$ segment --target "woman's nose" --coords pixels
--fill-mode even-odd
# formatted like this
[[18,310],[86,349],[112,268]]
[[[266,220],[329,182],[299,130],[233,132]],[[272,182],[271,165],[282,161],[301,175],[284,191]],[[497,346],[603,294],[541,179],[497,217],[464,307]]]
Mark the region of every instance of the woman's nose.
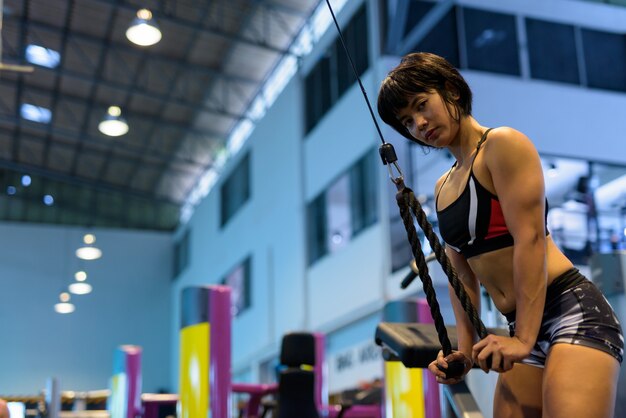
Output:
[[415,122],[414,122],[418,130],[423,130],[426,125],[427,127],[427,119],[422,116],[416,116],[415,118]]

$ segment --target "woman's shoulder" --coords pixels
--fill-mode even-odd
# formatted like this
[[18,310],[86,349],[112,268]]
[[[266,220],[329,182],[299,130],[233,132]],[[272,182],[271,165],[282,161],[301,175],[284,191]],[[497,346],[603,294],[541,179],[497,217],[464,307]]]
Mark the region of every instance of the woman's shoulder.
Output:
[[504,126],[493,129],[489,134],[488,138],[485,142],[483,160],[490,171],[504,168],[508,168],[527,165],[530,161],[539,162],[539,155],[537,149],[529,138],[525,134],[513,128]]
[[525,140],[530,141],[530,139],[522,132],[514,128],[507,126],[501,126],[495,127],[490,129],[488,136],[489,141],[502,141],[521,140]]
[[507,126],[502,126],[491,129],[485,142],[484,147],[486,153],[493,154],[516,152],[536,152],[535,147],[531,140],[525,134],[518,130]]

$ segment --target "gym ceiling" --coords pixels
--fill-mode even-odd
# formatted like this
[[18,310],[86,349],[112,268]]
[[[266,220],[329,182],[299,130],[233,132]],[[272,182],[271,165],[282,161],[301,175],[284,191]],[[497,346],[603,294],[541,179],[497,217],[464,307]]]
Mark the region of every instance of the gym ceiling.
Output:
[[[173,231],[178,224],[180,211],[190,192],[222,151],[234,126],[248,116],[249,105],[272,70],[289,49],[293,40],[320,0],[3,0],[2,47],[0,77],[0,221]],[[156,45],[142,47],[131,43],[124,34],[141,8],[149,9],[163,37]],[[118,106],[129,127],[127,134],[116,137],[106,136],[97,128],[111,106]],[[49,67],[28,62],[26,54],[31,44],[58,53],[58,64]],[[19,71],[25,66],[35,67],[32,72]]]

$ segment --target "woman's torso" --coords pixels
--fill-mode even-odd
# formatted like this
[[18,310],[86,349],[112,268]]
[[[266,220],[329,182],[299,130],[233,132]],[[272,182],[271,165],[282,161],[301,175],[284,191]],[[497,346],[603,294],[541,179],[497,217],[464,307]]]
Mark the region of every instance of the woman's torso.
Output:
[[[513,278],[513,245],[467,258],[469,266],[490,295],[499,311],[505,313],[513,311],[515,307],[515,292]],[[484,188],[492,194],[497,195],[490,173],[484,159],[484,155],[489,149],[483,145],[478,153],[474,153],[463,165],[456,165],[449,174],[446,180],[438,184],[437,211],[444,210],[457,201],[468,185],[471,170],[476,181]],[[572,267],[571,262],[562,254],[549,235],[546,235],[546,254],[548,285],[557,276]]]

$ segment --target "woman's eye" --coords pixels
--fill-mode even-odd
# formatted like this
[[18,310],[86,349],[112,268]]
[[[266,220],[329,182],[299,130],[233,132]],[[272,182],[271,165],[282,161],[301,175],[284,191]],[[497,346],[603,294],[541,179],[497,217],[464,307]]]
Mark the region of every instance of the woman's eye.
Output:
[[419,103],[417,108],[419,109],[417,110],[423,110],[426,104],[427,100],[425,100]]

